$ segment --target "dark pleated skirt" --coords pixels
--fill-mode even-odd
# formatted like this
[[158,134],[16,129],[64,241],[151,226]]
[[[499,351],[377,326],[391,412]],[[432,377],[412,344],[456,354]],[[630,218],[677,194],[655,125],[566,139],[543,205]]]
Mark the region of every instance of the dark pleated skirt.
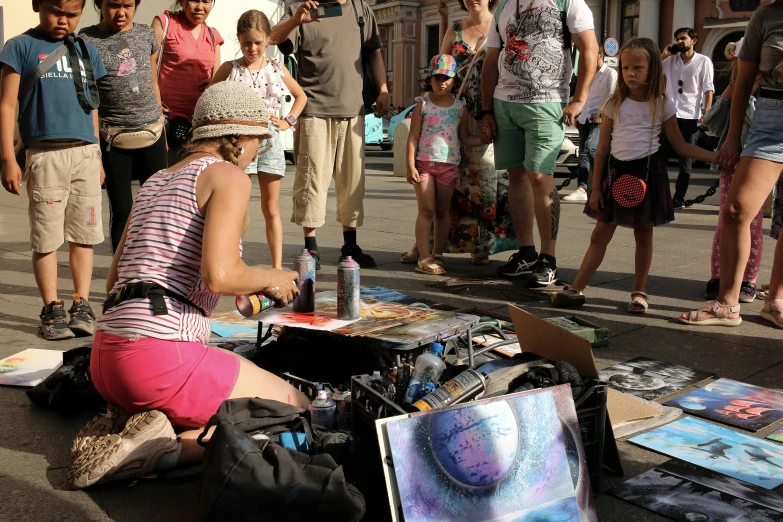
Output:
[[[618,205],[612,196],[609,182],[610,176],[604,174],[602,186],[605,204],[604,210],[600,212],[595,212],[590,209],[589,203],[585,205],[584,213],[597,220],[625,227],[636,228],[642,228],[648,226],[658,226],[674,221],[674,210],[668,174],[664,158],[657,153],[652,156],[650,163],[650,170],[647,182],[647,189],[644,200],[636,207],[628,208]],[[626,174],[633,174],[643,179],[647,166],[647,158],[629,161],[621,161],[611,157],[611,180]]]

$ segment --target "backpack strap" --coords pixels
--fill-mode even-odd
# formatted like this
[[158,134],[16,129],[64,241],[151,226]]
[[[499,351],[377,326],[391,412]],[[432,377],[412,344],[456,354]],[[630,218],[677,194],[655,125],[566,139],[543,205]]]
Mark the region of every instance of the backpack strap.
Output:
[[157,16],[164,18],[165,22],[163,29],[163,35],[158,53],[157,66],[157,74],[159,79],[161,72],[161,67],[165,43],[167,36],[170,21],[168,16],[165,12]]
[[25,104],[27,96],[38,81],[47,73],[49,69],[57,63],[68,51],[67,47],[63,44],[50,54],[31,72],[25,77],[18,91],[18,99],[21,104]]
[[[496,26],[496,30],[499,35],[501,35],[499,28],[499,19],[502,12],[506,5],[508,0],[500,0],[494,11],[494,17]],[[501,36],[501,51],[504,46],[503,40]]]

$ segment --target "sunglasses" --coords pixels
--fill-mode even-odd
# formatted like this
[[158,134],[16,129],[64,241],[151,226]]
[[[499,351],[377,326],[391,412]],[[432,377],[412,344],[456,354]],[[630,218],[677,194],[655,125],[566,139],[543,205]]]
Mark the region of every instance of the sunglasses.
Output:
[[681,94],[683,93],[683,86],[684,84],[682,80],[679,80],[678,83],[679,88],[678,89],[678,93]]

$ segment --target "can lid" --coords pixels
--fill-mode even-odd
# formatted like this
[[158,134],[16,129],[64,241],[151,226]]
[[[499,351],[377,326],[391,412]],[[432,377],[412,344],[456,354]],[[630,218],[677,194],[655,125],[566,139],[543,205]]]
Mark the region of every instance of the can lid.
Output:
[[326,390],[325,390],[322,389],[317,392],[316,400],[324,400],[328,399],[328,394]]
[[444,351],[444,346],[441,344],[436,342],[432,342],[431,344],[430,342],[429,350],[434,353],[438,355],[441,355]]
[[371,377],[371,380],[380,380],[382,379],[380,371],[376,370],[377,371],[373,371],[373,373]]
[[304,248],[299,255],[305,257],[312,257],[309,250],[306,248]]
[[338,268],[358,268],[359,264],[351,257],[353,256],[347,256],[338,264]]

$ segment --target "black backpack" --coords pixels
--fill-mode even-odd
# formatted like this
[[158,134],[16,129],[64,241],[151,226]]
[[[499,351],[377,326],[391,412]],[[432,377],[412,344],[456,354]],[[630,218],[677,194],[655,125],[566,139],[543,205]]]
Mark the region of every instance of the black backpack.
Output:
[[72,349],[63,353],[63,364],[56,371],[33,388],[26,391],[27,395],[35,405],[50,408],[62,414],[70,413],[83,410],[99,409],[106,406],[106,402],[97,391],[91,379],[90,372],[90,365],[91,345]]
[[340,522],[359,521],[365,514],[364,497],[354,486],[346,482],[342,469],[329,454],[307,454],[284,448],[279,443],[279,434],[289,431],[305,432],[311,453],[319,451],[324,436],[317,437],[315,441],[307,419],[309,412],[280,402],[255,398],[225,400],[199,437],[200,445],[209,428],[216,426],[204,453],[199,512],[199,521],[299,521]]

